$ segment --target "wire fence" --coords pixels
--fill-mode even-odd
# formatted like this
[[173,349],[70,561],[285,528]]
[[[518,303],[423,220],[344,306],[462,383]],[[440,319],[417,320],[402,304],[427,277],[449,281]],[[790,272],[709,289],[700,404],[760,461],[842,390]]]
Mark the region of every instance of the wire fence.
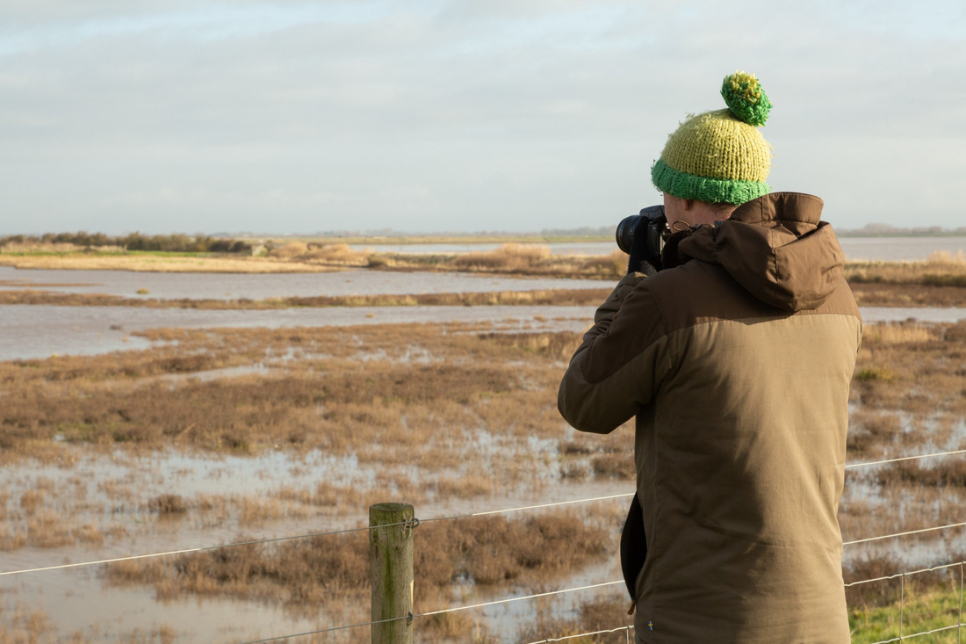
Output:
[[[879,641],[872,644],[887,644],[958,629],[960,643],[962,643],[964,585],[965,561],[846,583],[845,588],[896,579],[900,580],[898,637]],[[232,543],[143,554],[9,571],[0,571],[0,577],[185,554],[242,546],[371,531],[378,528],[409,525],[415,528],[422,523],[426,523],[512,513],[634,497],[632,492],[596,497],[437,517],[373,526],[368,526],[236,542]],[[959,612],[957,623],[911,634],[903,634],[905,606],[905,578],[915,575],[953,568],[960,567]],[[388,619],[365,622],[247,641],[239,644],[258,644],[367,627],[404,620],[409,620],[462,611],[614,586],[624,584],[623,579],[594,584],[435,610],[422,613],[412,613]],[[897,463],[946,456],[966,454],[966,449],[849,464],[844,465],[846,471]],[[843,547],[951,529],[966,526],[966,522],[945,525],[870,537],[843,542]],[[534,644],[565,641],[582,637],[623,632],[628,643],[633,626],[621,626],[615,628],[539,640],[529,643]]]

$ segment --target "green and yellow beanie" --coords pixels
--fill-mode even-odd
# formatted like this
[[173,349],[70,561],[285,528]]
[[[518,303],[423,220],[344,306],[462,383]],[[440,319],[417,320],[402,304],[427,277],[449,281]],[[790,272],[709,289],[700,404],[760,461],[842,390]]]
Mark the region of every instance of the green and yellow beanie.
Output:
[[689,118],[670,136],[660,158],[651,169],[652,181],[659,191],[684,199],[694,199],[710,203],[727,203],[739,205],[768,193],[771,188],[766,183],[771,164],[771,147],[756,127],[765,124],[772,106],[755,75],[737,72],[724,78],[721,93],[729,109],[707,112]]

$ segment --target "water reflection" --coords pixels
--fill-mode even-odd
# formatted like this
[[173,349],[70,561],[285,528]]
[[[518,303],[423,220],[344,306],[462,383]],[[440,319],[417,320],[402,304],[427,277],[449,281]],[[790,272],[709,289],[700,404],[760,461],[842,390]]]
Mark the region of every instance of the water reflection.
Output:
[[247,327],[343,326],[381,324],[489,321],[507,328],[519,328],[528,323],[533,328],[571,329],[577,331],[585,329],[592,319],[594,307],[568,306],[449,306],[296,308],[271,310],[212,310],[90,306],[72,307],[45,305],[0,305],[0,360],[36,358],[70,354],[90,355],[125,349],[142,349],[150,346],[150,342],[129,333],[160,327],[196,328]]
[[[520,328],[583,331],[591,324],[595,306],[444,306],[299,308],[268,310],[151,309],[132,307],[72,307],[45,305],[0,305],[0,360],[38,358],[69,354],[91,355],[126,349],[142,349],[150,346],[149,342],[130,333],[160,327],[199,328],[242,327],[350,326],[355,325],[453,322],[491,322],[503,328]],[[865,322],[886,322],[913,319],[925,322],[953,322],[966,319],[966,308],[909,308],[861,307]]]
[[92,294],[96,293],[135,298],[176,299],[262,299],[287,297],[338,296],[356,295],[515,291],[558,289],[599,288],[614,284],[615,280],[595,280],[482,276],[462,273],[402,272],[355,270],[323,273],[245,274],[202,273],[158,273],[105,270],[54,270],[40,269],[22,270],[0,265],[0,289],[34,288],[59,292]]

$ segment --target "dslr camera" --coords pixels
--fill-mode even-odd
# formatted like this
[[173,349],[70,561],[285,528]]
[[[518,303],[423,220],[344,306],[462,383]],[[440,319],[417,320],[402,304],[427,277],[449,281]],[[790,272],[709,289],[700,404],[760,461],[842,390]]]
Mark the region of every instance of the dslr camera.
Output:
[[629,271],[639,271],[642,262],[646,262],[659,271],[662,267],[661,255],[670,233],[663,206],[657,205],[643,208],[638,215],[628,216],[620,222],[616,229],[616,242],[618,247],[630,256]]

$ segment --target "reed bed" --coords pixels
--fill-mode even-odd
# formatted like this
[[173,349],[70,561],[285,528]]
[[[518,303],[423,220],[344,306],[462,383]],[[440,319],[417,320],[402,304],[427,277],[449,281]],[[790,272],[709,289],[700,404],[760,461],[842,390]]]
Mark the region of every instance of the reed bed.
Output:
[[597,289],[540,289],[528,291],[506,291],[451,293],[389,294],[274,298],[265,300],[238,299],[234,300],[192,299],[187,298],[164,300],[149,298],[127,298],[111,295],[62,293],[31,289],[19,290],[0,290],[0,304],[79,306],[125,306],[145,308],[169,308],[223,310],[261,310],[291,308],[353,307],[461,306],[518,305],[592,306],[601,303],[610,292],[609,288]]
[[956,255],[943,251],[935,251],[924,261],[896,262],[875,261],[871,262],[846,262],[846,276],[849,281],[855,283],[883,283],[916,284],[935,286],[966,286],[966,256],[960,251]]
[[[256,457],[278,451],[350,458],[379,472],[368,484],[320,479],[310,485],[280,485],[268,494],[195,494],[170,481],[145,491],[130,490],[123,481],[99,483],[105,501],[83,497],[80,484],[63,486],[39,479],[17,489],[9,480],[0,485],[0,546],[7,550],[109,544],[132,535],[217,526],[249,534],[288,522],[352,516],[388,494],[421,506],[445,499],[500,501],[526,490],[536,495],[551,486],[613,483],[619,491],[631,486],[633,437],[628,426],[606,436],[580,434],[567,427],[555,410],[555,387],[581,335],[569,332],[499,333],[488,324],[430,324],[346,328],[154,330],[143,336],[168,343],[145,351],[0,363],[0,458],[6,466],[40,460],[71,472],[78,452],[99,451],[134,463],[165,450]],[[966,324],[867,324],[852,386],[853,413],[848,446],[850,463],[964,447]],[[599,505],[581,514],[551,512],[490,521],[426,523],[417,529],[419,593],[444,605],[473,588],[499,593],[554,587],[582,568],[613,560],[625,503]],[[367,577],[361,547],[349,538],[226,551],[134,566],[124,563],[105,572],[105,582],[153,587],[160,597],[223,596],[282,603],[295,613],[312,610],[320,593],[358,595]],[[845,540],[963,521],[966,490],[963,458],[954,457],[850,471],[840,515]],[[966,554],[940,535],[930,534],[907,543],[909,550],[935,554],[929,561],[913,561],[898,552],[857,551],[846,560],[846,581],[897,573],[917,564],[947,563]],[[571,619],[561,620],[548,606],[540,607],[524,637],[553,637],[624,624],[622,594],[592,602]],[[897,599],[892,584],[857,586],[849,592],[854,628],[885,633]],[[923,605],[920,624],[933,623],[949,612],[949,574],[917,577],[906,599]],[[425,641],[496,642],[484,626],[466,617],[427,620]],[[332,567],[301,580],[285,577],[308,565]],[[250,367],[264,371],[217,378],[218,370]]]
[[200,255],[166,255],[147,252],[134,254],[120,253],[90,253],[72,252],[48,254],[13,254],[0,252],[0,264],[25,269],[80,270],[119,270],[143,272],[202,273],[298,273],[325,272],[339,269],[321,264],[291,260],[287,261],[264,257],[249,257],[243,258]]

